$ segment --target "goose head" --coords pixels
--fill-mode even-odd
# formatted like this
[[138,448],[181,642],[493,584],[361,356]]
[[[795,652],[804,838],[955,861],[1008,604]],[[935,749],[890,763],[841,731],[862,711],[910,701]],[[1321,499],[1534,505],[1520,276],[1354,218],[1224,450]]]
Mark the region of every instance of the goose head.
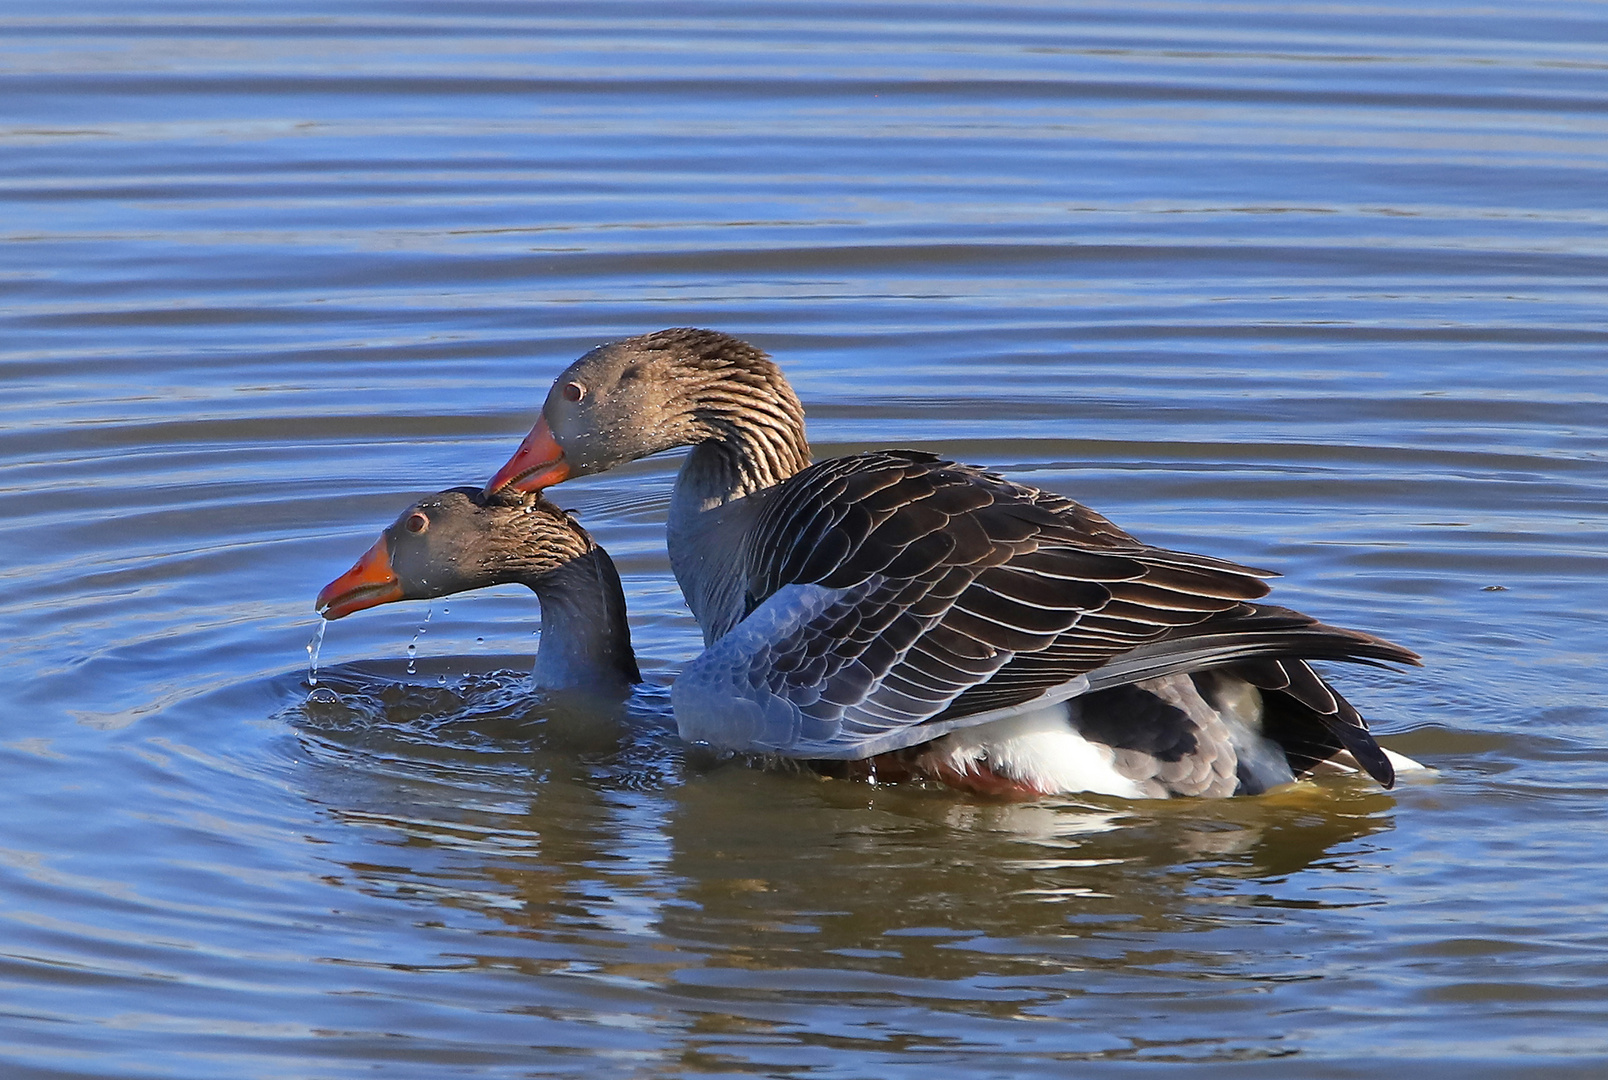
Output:
[[597,547],[589,535],[563,511],[542,499],[489,499],[473,488],[452,488],[421,499],[405,510],[351,569],[324,587],[317,596],[316,609],[329,621],[385,603],[403,600],[433,598],[497,584],[522,583],[535,588]]
[[530,493],[573,477],[598,473],[626,462],[678,446],[739,441],[745,421],[795,430],[802,444],[802,407],[778,368],[763,351],[721,331],[675,328],[600,345],[576,360],[559,376],[548,393],[540,418],[510,460],[486,483],[485,492]]

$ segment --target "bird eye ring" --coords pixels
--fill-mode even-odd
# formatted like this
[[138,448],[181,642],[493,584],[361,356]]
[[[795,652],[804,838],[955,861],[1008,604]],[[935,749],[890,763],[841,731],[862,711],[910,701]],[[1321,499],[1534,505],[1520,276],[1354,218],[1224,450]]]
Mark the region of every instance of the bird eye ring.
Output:
[[561,392],[566,401],[577,402],[581,401],[585,394],[585,388],[576,382],[569,382],[564,385]]
[[404,521],[404,526],[408,532],[416,534],[421,533],[428,527],[429,521],[428,517],[420,512],[414,512]]

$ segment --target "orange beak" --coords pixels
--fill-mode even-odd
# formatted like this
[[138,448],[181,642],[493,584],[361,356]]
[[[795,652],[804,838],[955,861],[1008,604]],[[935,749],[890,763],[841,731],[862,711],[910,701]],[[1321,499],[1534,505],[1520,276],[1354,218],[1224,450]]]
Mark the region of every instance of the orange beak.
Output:
[[338,619],[354,612],[382,604],[403,599],[403,591],[399,580],[392,567],[387,539],[383,536],[363,555],[351,569],[324,587],[316,598],[316,608],[326,620]]
[[510,486],[515,492],[523,494],[533,493],[570,477],[570,464],[565,460],[563,450],[555,440],[545,418],[540,418],[514,454],[485,485],[484,491],[488,496]]

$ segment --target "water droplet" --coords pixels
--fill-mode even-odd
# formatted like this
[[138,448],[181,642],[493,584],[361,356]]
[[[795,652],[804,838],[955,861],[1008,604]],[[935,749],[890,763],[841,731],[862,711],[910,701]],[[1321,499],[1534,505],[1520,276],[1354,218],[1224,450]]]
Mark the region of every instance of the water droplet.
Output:
[[438,685],[445,685],[446,681],[446,677],[444,673],[438,675],[438,680],[437,678]]
[[328,621],[320,618],[318,625],[312,638],[306,648],[309,661],[309,674],[308,678],[309,686],[316,688],[318,684],[317,675],[319,655]]
[[406,670],[408,674],[416,674],[416,658],[419,637],[426,632],[427,628],[424,624],[429,621],[433,613],[433,608],[427,608],[423,623],[416,629],[415,633],[406,650],[409,660]]
[[478,635],[476,639],[477,644],[484,644],[484,638]]
[[310,692],[307,699],[309,703],[324,704],[334,704],[340,701],[339,695],[332,689],[328,687],[317,687]]

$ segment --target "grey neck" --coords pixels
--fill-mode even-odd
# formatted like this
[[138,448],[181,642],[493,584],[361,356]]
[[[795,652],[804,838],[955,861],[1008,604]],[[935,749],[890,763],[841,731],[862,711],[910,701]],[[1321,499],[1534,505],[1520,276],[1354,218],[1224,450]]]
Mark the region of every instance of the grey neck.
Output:
[[758,467],[745,468],[726,443],[704,442],[695,446],[677,475],[667,525],[667,547],[671,565],[686,601],[703,632],[706,646],[725,634],[744,615],[744,545],[757,514],[775,486],[808,465],[808,448],[800,434],[797,454],[747,459]]
[[802,405],[778,369],[767,361],[738,369],[723,369],[700,385],[684,387],[679,399],[686,404],[679,429],[680,441],[693,447],[677,476],[668,521],[668,551],[675,576],[709,644],[720,637],[743,615],[743,546],[757,511],[777,486],[809,465],[812,458],[804,429]]
[[533,684],[545,690],[577,690],[622,696],[641,678],[632,647],[622,587],[613,562],[602,548],[595,547],[530,586],[537,595],[542,609],[542,630],[533,672]]

